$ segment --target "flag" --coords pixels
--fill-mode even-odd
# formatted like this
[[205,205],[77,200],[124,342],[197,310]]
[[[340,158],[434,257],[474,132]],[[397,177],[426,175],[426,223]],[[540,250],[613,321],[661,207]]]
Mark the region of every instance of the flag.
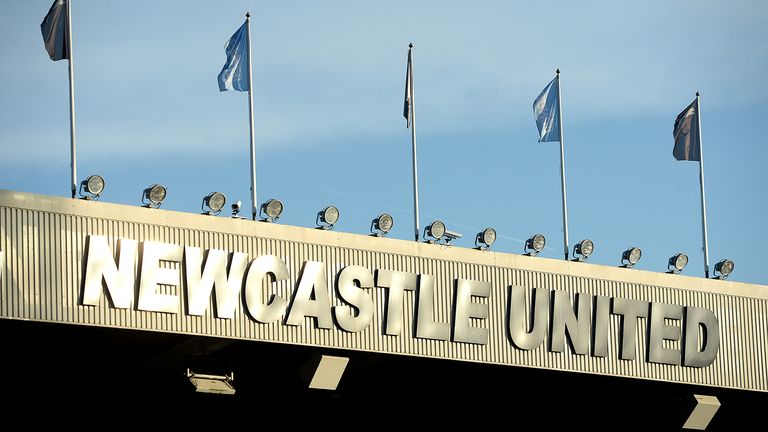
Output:
[[247,39],[247,23],[244,23],[233,35],[226,44],[224,48],[227,55],[227,60],[218,77],[218,82],[220,91],[234,90],[241,91],[249,91],[249,72],[248,67],[250,51]]
[[699,133],[699,116],[698,97],[677,116],[674,125],[673,134],[675,141],[673,152],[674,157],[678,160],[700,161],[700,147],[701,145]]
[[69,24],[66,0],[55,0],[46,16],[41,24],[41,30],[46,50],[53,61],[70,58],[68,41],[69,31]]
[[411,112],[412,108],[413,92],[412,62],[412,57],[410,49],[408,55],[407,67],[406,80],[404,102],[403,114],[406,120],[406,125],[408,129],[411,125],[412,117]]
[[559,128],[560,124],[559,111],[559,79],[556,77],[547,85],[533,103],[534,114],[539,133],[539,142],[545,142],[560,141],[560,137]]

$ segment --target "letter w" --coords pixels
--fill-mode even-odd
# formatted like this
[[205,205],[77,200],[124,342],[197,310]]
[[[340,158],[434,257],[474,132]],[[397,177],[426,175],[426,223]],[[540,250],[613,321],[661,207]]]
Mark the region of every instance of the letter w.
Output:
[[196,247],[185,247],[185,272],[187,288],[187,310],[189,315],[203,316],[208,306],[211,293],[215,285],[216,303],[216,317],[221,318],[233,318],[238,302],[238,296],[242,283],[243,276],[247,263],[247,254],[237,252],[233,253],[229,272],[227,276],[227,262],[228,254],[225,250],[211,249],[207,250],[204,268],[202,268],[203,255],[201,249]]

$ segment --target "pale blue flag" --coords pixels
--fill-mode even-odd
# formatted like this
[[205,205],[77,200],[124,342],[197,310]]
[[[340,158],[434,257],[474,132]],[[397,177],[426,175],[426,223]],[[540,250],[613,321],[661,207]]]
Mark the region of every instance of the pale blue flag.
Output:
[[545,142],[560,141],[560,137],[559,128],[560,124],[559,111],[559,81],[556,76],[543,90],[533,103],[533,107],[535,118],[539,133],[539,142]]
[[241,91],[249,91],[248,67],[250,50],[248,45],[247,34],[247,23],[244,23],[233,35],[224,47],[227,55],[227,60],[218,77],[218,82],[220,91],[234,90]]

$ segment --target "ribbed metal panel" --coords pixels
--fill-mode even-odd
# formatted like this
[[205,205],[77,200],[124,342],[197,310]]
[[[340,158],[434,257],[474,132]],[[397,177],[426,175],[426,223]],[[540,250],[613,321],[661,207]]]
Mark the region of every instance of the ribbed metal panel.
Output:
[[[503,364],[756,390],[768,392],[768,287],[624,270],[447,247],[274,225],[54,198],[0,191],[0,249],[3,253],[0,293],[0,317],[205,335]],[[151,241],[247,253],[251,259],[268,253],[283,258],[291,272],[291,281],[278,284],[273,293],[289,299],[305,260],[324,262],[333,304],[342,305],[333,288],[338,271],[349,264],[435,276],[435,320],[450,323],[455,280],[459,278],[490,282],[489,319],[473,323],[488,326],[491,335],[486,346],[414,338],[414,292],[405,292],[404,326],[401,336],[384,336],[383,319],[387,290],[375,287],[370,291],[376,310],[373,323],[363,332],[349,333],[336,329],[315,329],[309,318],[303,326],[258,323],[248,316],[241,301],[234,319],[214,319],[212,302],[203,318],[184,315],[183,302],[177,314],[110,308],[104,294],[99,307],[79,305],[85,243],[88,235],[105,235],[114,251],[118,238]],[[637,332],[635,361],[619,361],[619,316],[611,316],[611,336],[607,358],[552,352],[543,346],[529,352],[513,348],[506,331],[508,287],[514,285],[565,291],[706,308],[714,311],[720,322],[721,349],[713,365],[701,368],[662,365],[644,362],[646,334],[643,318]],[[181,295],[184,290],[176,286],[173,293]]]

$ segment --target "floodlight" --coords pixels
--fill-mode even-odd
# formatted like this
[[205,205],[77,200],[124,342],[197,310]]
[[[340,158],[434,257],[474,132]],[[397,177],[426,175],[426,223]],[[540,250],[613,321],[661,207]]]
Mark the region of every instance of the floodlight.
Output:
[[[211,215],[218,214],[222,209],[226,203],[226,198],[223,193],[214,191],[204,197],[202,202],[201,209],[203,210],[203,214]],[[209,210],[205,210],[206,206]]]
[[388,232],[392,229],[393,225],[393,219],[391,215],[387,213],[383,213],[376,218],[372,221],[371,230],[374,236],[380,237],[382,236],[386,236]]
[[198,374],[190,371],[188,368],[187,371],[186,376],[195,387],[197,392],[218,394],[235,395],[235,389],[233,385],[234,373],[230,373],[230,375],[218,375]]
[[274,199],[270,199],[262,204],[260,208],[260,216],[265,218],[261,221],[268,222],[274,222],[279,218],[283,211],[283,204],[280,200]]
[[688,256],[682,253],[678,253],[669,259],[668,266],[669,272],[675,274],[679,274],[684,268],[688,263]]
[[641,249],[635,247],[631,247],[623,252],[621,260],[624,267],[628,268],[632,268],[640,259],[642,255]]
[[162,185],[158,184],[154,184],[147,188],[143,192],[142,203],[144,203],[144,206],[148,208],[158,208],[162,203],[166,197],[167,193],[167,189]]
[[318,228],[325,230],[329,230],[333,228],[334,224],[339,220],[340,214],[338,208],[334,206],[328,206],[319,212],[318,211],[316,222],[318,224]]
[[427,242],[431,244],[443,242],[441,243],[449,246],[451,241],[462,237],[463,235],[460,233],[452,231],[446,229],[445,225],[442,221],[436,220],[426,227],[424,231],[424,236]]
[[495,229],[489,227],[477,234],[475,241],[475,245],[480,249],[487,250],[496,240],[497,235]]
[[574,261],[585,261],[593,253],[594,249],[594,245],[592,241],[588,239],[585,239],[576,244],[574,248],[574,254],[575,258]]
[[[91,175],[81,182],[80,187],[80,194],[83,199],[90,200],[98,200],[105,187],[105,181],[102,176],[96,175]],[[84,195],[84,191],[89,195]]]
[[530,256],[536,256],[544,249],[546,241],[544,236],[541,234],[535,234],[526,241],[524,248],[525,253]]
[[729,259],[724,259],[716,263],[714,268],[716,273],[721,273],[715,278],[721,279],[725,279],[733,272],[734,268],[734,262]]
[[440,240],[446,232],[445,225],[442,221],[436,220],[426,227],[425,228],[424,237],[432,237],[426,241],[429,243],[434,243]]

